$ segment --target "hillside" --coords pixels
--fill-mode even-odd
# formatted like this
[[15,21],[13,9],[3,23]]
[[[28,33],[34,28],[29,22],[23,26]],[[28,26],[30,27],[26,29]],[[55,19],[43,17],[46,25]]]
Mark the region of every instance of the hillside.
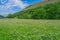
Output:
[[2,18],[6,18],[4,16],[0,15],[0,19]]
[[26,10],[36,8],[41,6],[45,6],[47,4],[58,2],[60,2],[60,0],[44,0],[44,1],[37,3],[34,4],[29,6],[28,7],[23,10]]
[[29,6],[24,9],[23,10],[12,15],[9,15],[6,17],[11,18],[9,17],[13,18],[17,18],[30,19],[60,19],[60,0],[45,0],[42,2],[40,2]]

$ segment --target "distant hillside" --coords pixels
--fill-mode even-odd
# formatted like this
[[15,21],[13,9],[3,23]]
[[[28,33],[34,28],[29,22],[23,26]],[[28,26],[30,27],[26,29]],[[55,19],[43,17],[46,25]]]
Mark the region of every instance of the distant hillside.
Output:
[[0,14],[1,15],[5,17],[9,14]]
[[31,19],[60,19],[60,0],[45,0],[42,2],[40,2],[29,6],[24,9],[23,10],[12,15],[9,15],[6,17],[11,18],[9,17],[14,18],[18,18]]
[[0,19],[2,18],[6,18],[4,16],[0,15]]

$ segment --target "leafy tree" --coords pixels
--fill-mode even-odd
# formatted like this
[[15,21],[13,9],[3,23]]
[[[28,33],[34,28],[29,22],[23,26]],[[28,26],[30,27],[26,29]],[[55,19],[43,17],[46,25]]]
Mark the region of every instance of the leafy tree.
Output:
[[13,18],[15,17],[11,14],[8,14],[7,18]]

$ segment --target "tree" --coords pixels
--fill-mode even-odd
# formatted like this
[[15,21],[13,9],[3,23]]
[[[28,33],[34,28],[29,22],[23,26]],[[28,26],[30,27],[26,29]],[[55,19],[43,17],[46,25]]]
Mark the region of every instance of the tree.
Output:
[[13,18],[15,17],[11,14],[8,14],[7,18]]

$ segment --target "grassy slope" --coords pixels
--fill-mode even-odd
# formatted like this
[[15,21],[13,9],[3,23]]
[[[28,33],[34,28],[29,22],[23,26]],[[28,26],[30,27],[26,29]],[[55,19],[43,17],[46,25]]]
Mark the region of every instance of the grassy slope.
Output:
[[59,40],[60,38],[60,20],[37,20],[27,19],[29,20],[25,19],[1,19],[0,22],[0,40],[42,40],[40,39],[45,40],[53,40],[51,39],[55,40]]
[[51,0],[49,1],[45,0],[42,2],[36,3],[24,9],[25,10],[33,9],[38,7],[43,6],[47,4],[58,2],[60,1],[60,0]]
[[18,12],[12,15],[17,15],[21,13],[25,13],[23,12],[27,13],[29,10],[33,10],[33,9],[41,7],[46,5],[47,4],[55,3],[56,2],[60,2],[60,0],[52,0],[48,1],[45,1],[37,3],[34,4],[27,7],[21,11]]

